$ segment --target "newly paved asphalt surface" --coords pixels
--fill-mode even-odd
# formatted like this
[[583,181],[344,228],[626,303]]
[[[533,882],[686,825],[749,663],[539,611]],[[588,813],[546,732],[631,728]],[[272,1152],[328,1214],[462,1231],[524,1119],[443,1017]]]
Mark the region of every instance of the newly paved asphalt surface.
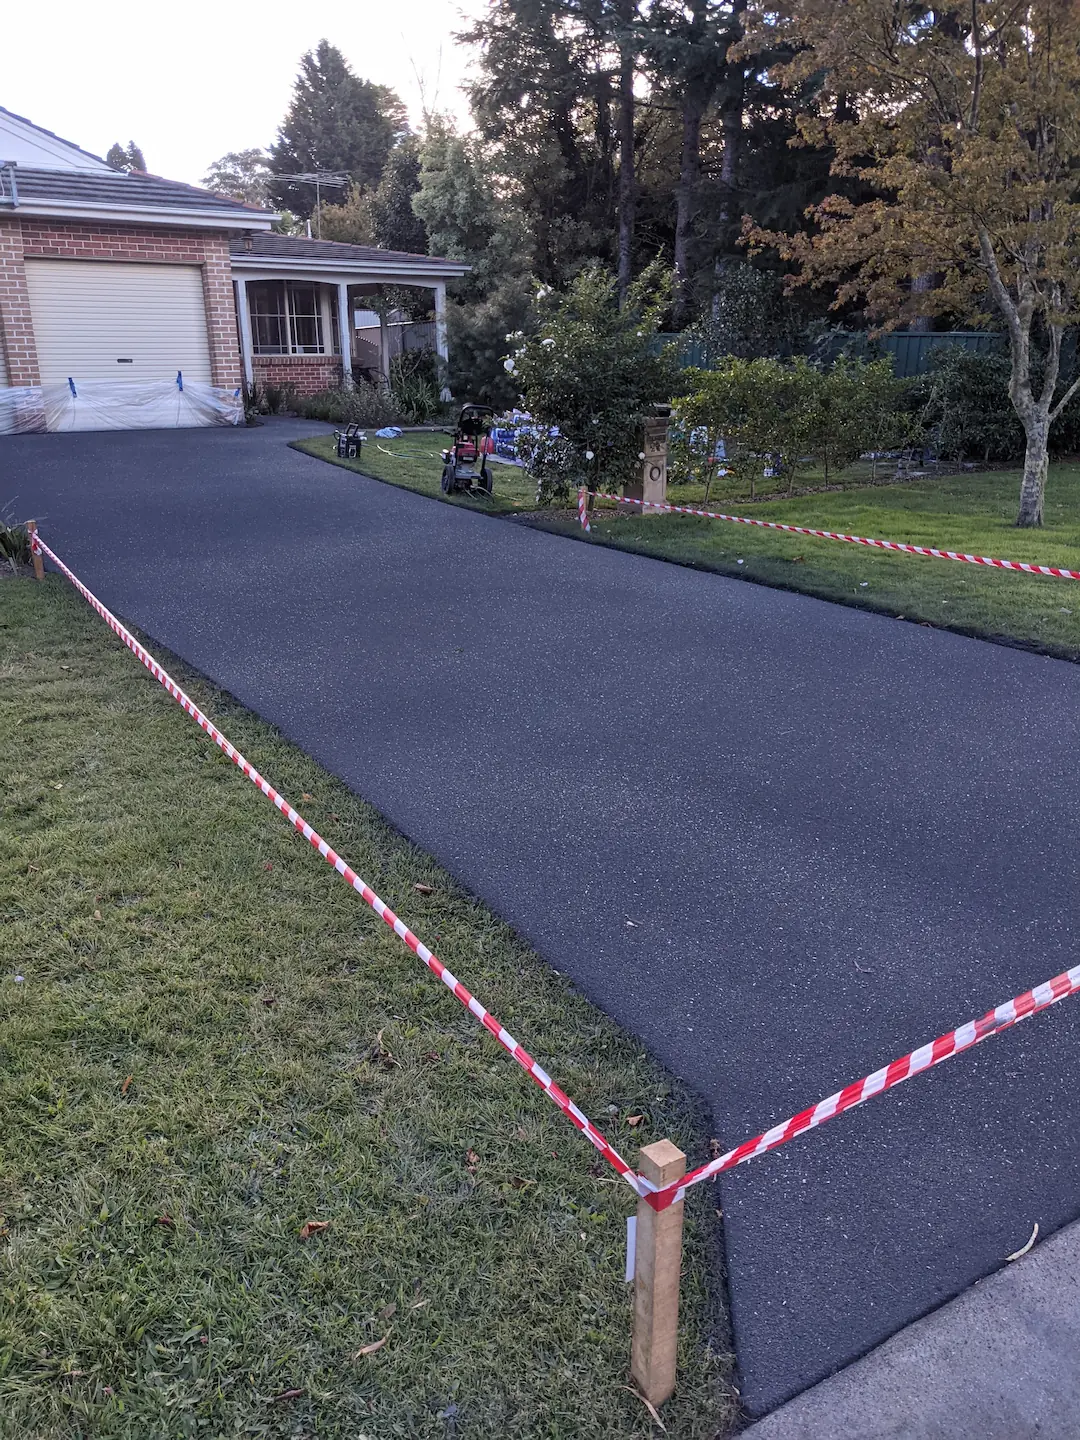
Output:
[[[1072,963],[1080,853],[1080,667],[539,533],[366,481],[285,448],[288,436],[315,428],[284,423],[259,430],[23,437],[0,440],[0,507],[10,496],[107,602],[279,726],[430,851],[708,1099],[720,1141],[732,1144]],[[750,1413],[763,1413],[998,1267],[1039,1222],[1044,1235],[1080,1214],[1080,999],[1075,999],[726,1178],[720,1187],[742,1391]]]

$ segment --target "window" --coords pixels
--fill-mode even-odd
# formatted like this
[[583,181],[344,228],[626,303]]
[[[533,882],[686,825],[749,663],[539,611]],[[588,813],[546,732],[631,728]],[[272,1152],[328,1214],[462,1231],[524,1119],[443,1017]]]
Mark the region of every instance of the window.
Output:
[[314,283],[285,281],[252,282],[247,286],[254,355],[324,354],[323,320],[318,285]]

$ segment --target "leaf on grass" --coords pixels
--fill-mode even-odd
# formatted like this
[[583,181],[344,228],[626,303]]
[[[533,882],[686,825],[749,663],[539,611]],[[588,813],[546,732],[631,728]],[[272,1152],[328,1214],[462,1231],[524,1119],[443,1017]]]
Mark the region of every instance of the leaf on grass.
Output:
[[102,915],[100,910],[94,909],[93,916],[94,920],[98,921],[102,921]]
[[166,1228],[175,1228],[175,1220],[167,1213],[157,1217],[156,1223]]
[[712,1138],[709,1143],[710,1158],[719,1158],[722,1152],[718,1139]]
[[133,1082],[133,1075],[129,1074],[122,1083],[120,1091],[122,1096],[126,1096]]
[[640,1113],[636,1115],[631,1115],[626,1117],[626,1122],[631,1128],[635,1128],[641,1124],[643,1117]]
[[264,862],[263,869],[267,872],[272,871],[273,867],[273,863],[268,861]]
[[385,1346],[389,1338],[389,1331],[388,1334],[376,1341],[362,1347],[356,1352],[354,1358],[360,1358],[375,1353]]
[[441,1055],[436,1050],[430,1050],[424,1054],[422,1058],[425,1062],[434,1064],[437,1063],[441,1063]]
[[1037,1239],[1039,1232],[1039,1227],[1038,1222],[1035,1222],[1032,1233],[1028,1240],[1020,1249],[1006,1257],[1007,1262],[1013,1262],[1021,1258],[1031,1250]]
[[321,1233],[327,1230],[330,1226],[330,1222],[326,1222],[314,1220],[307,1220],[300,1230],[299,1233],[300,1238],[306,1240],[312,1235]]
[[397,1310],[397,1306],[396,1302],[391,1302],[378,1312],[377,1319],[384,1321],[391,1319]]
[[468,1171],[474,1175],[481,1158],[471,1147],[467,1152],[466,1158]]
[[667,1433],[665,1427],[655,1406],[635,1388],[630,1386],[623,1386],[622,1388],[626,1390],[639,1400],[647,1409],[654,1422],[663,1433]]
[[430,1298],[415,1302],[415,1303],[410,1306],[410,1312],[426,1308],[431,1304]]
[[425,883],[417,882],[413,886],[413,890],[423,895],[429,895],[434,893],[434,887]]
[[302,801],[310,801],[314,799],[314,797],[311,793],[304,791],[306,792],[302,792],[301,797]]
[[512,1188],[519,1191],[537,1183],[536,1179],[528,1178],[524,1178],[516,1175],[510,1177],[509,1183]]
[[302,1389],[293,1388],[280,1393],[271,1398],[274,1403],[290,1400],[302,1397],[304,1393]]

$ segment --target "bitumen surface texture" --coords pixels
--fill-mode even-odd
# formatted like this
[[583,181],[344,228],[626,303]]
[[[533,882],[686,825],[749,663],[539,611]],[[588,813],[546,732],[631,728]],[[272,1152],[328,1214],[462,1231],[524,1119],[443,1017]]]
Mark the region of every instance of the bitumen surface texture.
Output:
[[869,1355],[785,1405],[745,1432],[741,1440],[1076,1440],[1080,1425],[1080,1228],[1075,1224],[924,1319],[903,1330]]
[[[507,524],[367,480],[286,448],[285,440],[318,427],[280,422],[262,429],[11,437],[0,441],[0,506],[10,498],[107,603],[252,707],[346,781],[488,903],[708,1100],[721,1144],[734,1144],[1073,963],[1080,845],[1080,667]],[[741,1387],[750,1414],[764,1414],[999,1267],[1039,1222],[1045,1235],[1080,1215],[1080,998],[1073,999],[724,1178],[719,1187]],[[1047,580],[1047,604],[1062,604],[1066,582]],[[559,1055],[538,1057],[558,1078]]]

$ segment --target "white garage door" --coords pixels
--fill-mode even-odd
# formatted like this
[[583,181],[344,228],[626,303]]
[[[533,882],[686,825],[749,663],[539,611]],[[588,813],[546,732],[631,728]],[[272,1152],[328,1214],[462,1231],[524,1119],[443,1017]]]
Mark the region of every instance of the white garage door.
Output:
[[201,273],[199,266],[27,259],[25,263],[42,384],[74,380],[172,380],[180,370],[188,380],[212,382]]

